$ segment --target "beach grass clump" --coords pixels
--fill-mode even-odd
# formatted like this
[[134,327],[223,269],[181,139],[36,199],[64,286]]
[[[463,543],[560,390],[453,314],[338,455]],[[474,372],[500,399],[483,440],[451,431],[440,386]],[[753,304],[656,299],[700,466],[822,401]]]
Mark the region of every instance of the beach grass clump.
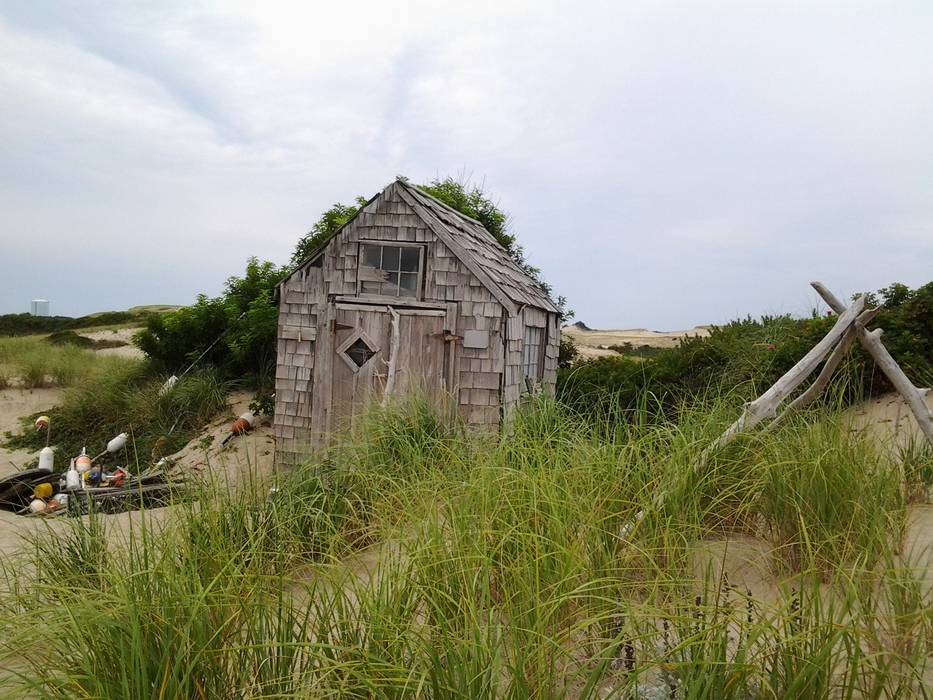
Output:
[[[26,694],[51,697],[736,698],[815,697],[912,697],[921,691],[932,640],[931,593],[924,583],[921,554],[901,551],[907,472],[837,424],[838,416],[821,410],[773,432],[751,435],[702,462],[696,458],[737,409],[724,404],[682,409],[678,424],[646,418],[615,426],[582,421],[545,399],[530,403],[505,434],[478,439],[423,401],[399,402],[369,410],[326,452],[294,470],[233,485],[208,478],[193,502],[178,503],[158,528],[146,512],[120,531],[102,514],[74,520],[25,549],[26,562],[4,562],[8,591],[0,595],[0,666],[21,671],[6,681]],[[752,584],[730,582],[721,562],[706,559],[700,544],[738,535],[772,553],[782,575]]]
[[131,359],[99,356],[73,343],[49,343],[40,336],[25,336],[21,337],[0,338],[0,367],[11,385],[17,385],[28,389],[52,387],[67,387],[106,374],[116,365],[138,365],[140,361]]
[[813,568],[830,572],[844,563],[862,559],[866,565],[873,565],[889,548],[899,545],[906,523],[906,481],[902,472],[869,438],[850,433],[839,420],[826,419],[797,425],[783,431],[779,437],[764,442],[759,453],[767,466],[758,509],[765,520],[781,559],[793,570]]

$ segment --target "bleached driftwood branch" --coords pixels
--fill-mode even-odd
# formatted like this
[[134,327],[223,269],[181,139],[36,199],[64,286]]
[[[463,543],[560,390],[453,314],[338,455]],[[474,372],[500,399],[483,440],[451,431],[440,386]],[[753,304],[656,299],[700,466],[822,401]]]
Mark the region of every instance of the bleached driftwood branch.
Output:
[[[693,464],[693,471],[697,472],[705,465],[712,452],[730,442],[740,433],[753,427],[766,418],[774,418],[778,407],[788,395],[803,383],[828,354],[845,342],[845,338],[852,334],[855,321],[864,309],[865,297],[859,296],[849,308],[844,310],[829,333],[763,394],[757,399],[747,404],[741,416],[714,442],[704,450]],[[622,526],[619,536],[624,540],[645,516],[645,510],[640,510],[631,521]],[[653,506],[658,509],[662,506],[667,496],[666,491],[660,491],[653,500]],[[842,351],[836,363],[837,365],[845,351]]]
[[857,339],[856,323],[866,325],[878,314],[879,308],[864,310],[857,318],[854,324],[848,328],[842,338],[833,350],[813,384],[790,403],[764,430],[769,431],[773,430],[780,426],[788,418],[814,401],[825,389],[834,373]]
[[865,298],[860,295],[850,307],[844,310],[829,333],[763,394],[757,399],[747,404],[741,416],[713,443],[703,452],[695,468],[702,466],[711,452],[732,441],[736,435],[755,426],[766,418],[775,418],[778,407],[789,394],[798,388],[840,341],[851,327],[865,306]]
[[[925,392],[915,387],[891,355],[881,341],[882,329],[867,330],[864,323],[855,323],[858,340],[909,406],[928,441],[933,445],[933,419],[924,399]],[[841,313],[846,306],[822,284],[818,282],[812,282],[811,285],[836,314]]]
[[388,403],[395,390],[397,367],[397,357],[399,349],[399,322],[400,318],[398,312],[391,306],[387,307],[391,317],[391,336],[387,374],[387,378],[383,398],[381,404],[384,408]]
[[[705,449],[694,463],[693,470],[698,471],[707,461],[712,452],[730,442],[740,433],[753,427],[768,417],[774,419],[769,427],[774,428],[788,416],[812,402],[825,388],[837,368],[856,340],[863,346],[903,397],[913,412],[925,436],[933,445],[933,418],[925,403],[925,396],[931,389],[919,389],[914,386],[881,342],[881,328],[869,332],[866,327],[877,314],[879,309],[864,310],[865,298],[860,294],[848,308],[818,281],[811,285],[839,316],[829,333],[759,398],[748,404],[739,418],[713,443]],[[827,355],[830,355],[813,384],[793,401],[781,415],[777,416],[777,408],[789,394],[799,387]],[[624,540],[647,513],[641,509],[633,519],[620,529],[620,537]],[[653,506],[660,509],[667,496],[665,491],[660,491],[653,500]]]

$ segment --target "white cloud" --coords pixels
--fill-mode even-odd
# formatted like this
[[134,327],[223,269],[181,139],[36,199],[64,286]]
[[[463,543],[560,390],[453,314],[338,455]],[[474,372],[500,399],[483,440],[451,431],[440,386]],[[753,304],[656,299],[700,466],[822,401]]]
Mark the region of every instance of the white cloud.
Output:
[[[198,291],[216,292],[250,253],[284,262],[296,238],[332,202],[372,193],[400,172],[417,179],[466,171],[502,198],[532,259],[588,322],[603,326],[673,326],[725,319],[731,314],[797,307],[808,276],[823,276],[850,289],[901,281],[927,282],[933,234],[933,132],[933,50],[927,36],[932,11],[925,5],[880,9],[873,5],[737,4],[722,2],[628,4],[614,3],[267,3],[225,2],[163,4],[23,4],[0,9],[0,208],[0,297],[12,310],[34,294],[60,299],[57,311],[76,313],[139,302],[185,302]],[[74,287],[74,269],[100,270]]]

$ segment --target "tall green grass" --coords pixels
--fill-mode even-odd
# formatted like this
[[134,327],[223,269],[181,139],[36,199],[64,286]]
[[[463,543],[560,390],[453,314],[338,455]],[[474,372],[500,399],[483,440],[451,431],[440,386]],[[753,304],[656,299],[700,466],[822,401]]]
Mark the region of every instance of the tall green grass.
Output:
[[58,345],[48,343],[38,335],[24,337],[0,338],[0,371],[7,379],[10,385],[17,384],[26,388],[59,387],[70,386],[82,381],[108,375],[123,368],[140,364],[135,360],[124,358],[98,356],[72,344]]
[[[115,520],[97,516],[73,521],[66,532],[38,533],[21,561],[5,564],[8,594],[0,596],[0,665],[21,672],[7,680],[25,695],[45,697],[672,698],[911,697],[921,693],[933,629],[929,589],[901,546],[908,494],[906,472],[869,442],[854,440],[831,412],[803,416],[780,431],[748,437],[695,470],[695,456],[734,415],[736,407],[723,404],[682,411],[678,424],[659,422],[651,415],[616,426],[578,422],[547,400],[529,407],[506,436],[477,440],[415,401],[372,411],[322,460],[236,489],[208,482],[196,503],[176,505],[169,525],[155,530],[142,517],[118,537]],[[747,590],[714,573],[697,577],[701,541],[737,534],[760,541],[779,574],[765,590]]]

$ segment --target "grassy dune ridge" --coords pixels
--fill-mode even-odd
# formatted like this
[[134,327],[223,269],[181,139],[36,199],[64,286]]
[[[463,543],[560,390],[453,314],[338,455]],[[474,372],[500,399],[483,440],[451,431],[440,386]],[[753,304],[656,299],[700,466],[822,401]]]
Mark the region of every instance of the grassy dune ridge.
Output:
[[[919,552],[902,551],[909,501],[926,492],[923,469],[906,470],[866,439],[850,434],[830,410],[804,416],[775,433],[747,436],[696,472],[691,467],[696,456],[736,414],[736,404],[713,400],[668,422],[655,415],[611,426],[587,424],[548,400],[527,408],[508,437],[476,440],[417,401],[375,409],[322,460],[236,490],[208,480],[196,503],[174,505],[177,517],[156,531],[142,519],[116,539],[107,518],[75,519],[65,535],[35,537],[22,562],[4,562],[7,593],[0,598],[0,666],[19,670],[6,682],[29,697],[446,697],[629,698],[908,697],[920,691],[933,631],[929,588],[923,584]],[[767,544],[776,578],[768,590],[746,590],[697,561],[698,542],[745,536]],[[646,515],[626,538],[620,535],[640,510]],[[917,451],[913,463],[930,464],[931,454]]]
[[138,361],[125,358],[98,355],[70,342],[59,344],[48,342],[43,336],[24,336],[0,339],[0,389],[15,386],[34,388],[57,386],[63,387],[109,375],[139,364]]

